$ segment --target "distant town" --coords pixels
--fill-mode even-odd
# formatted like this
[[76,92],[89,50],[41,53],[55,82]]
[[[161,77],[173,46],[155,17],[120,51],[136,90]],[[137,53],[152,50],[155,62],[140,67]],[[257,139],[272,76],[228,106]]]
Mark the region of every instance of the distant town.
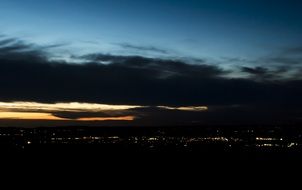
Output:
[[235,126],[215,126],[193,127],[68,127],[46,128],[0,128],[0,146],[1,150],[18,152],[27,152],[66,150],[106,152],[118,152],[122,151],[135,152],[146,152],[163,153],[168,152],[191,153],[213,152],[224,153],[284,153],[293,153],[298,154],[302,153],[302,128],[295,126],[262,126],[247,126],[243,127]]

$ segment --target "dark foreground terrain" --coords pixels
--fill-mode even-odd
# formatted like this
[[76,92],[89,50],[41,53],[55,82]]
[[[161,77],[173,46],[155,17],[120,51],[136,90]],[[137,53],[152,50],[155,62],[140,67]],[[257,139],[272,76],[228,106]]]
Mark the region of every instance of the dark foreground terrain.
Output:
[[302,160],[302,131],[300,127],[296,126],[208,126],[202,127],[110,127],[90,128],[86,127],[44,128],[25,129],[23,128],[0,128],[0,150],[8,155],[12,154],[45,156],[60,157],[64,155],[79,157],[87,157],[107,159],[116,158],[131,159],[148,158],[153,157],[157,159],[169,158],[188,157],[193,160],[208,160],[212,161],[231,160]]

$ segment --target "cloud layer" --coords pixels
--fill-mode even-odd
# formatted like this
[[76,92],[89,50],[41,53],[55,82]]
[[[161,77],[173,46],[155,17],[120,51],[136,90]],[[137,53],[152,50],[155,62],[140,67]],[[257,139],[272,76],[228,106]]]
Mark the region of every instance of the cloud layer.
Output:
[[[43,49],[16,39],[0,38],[0,85],[1,89],[0,98],[1,102],[23,101],[51,103],[64,102],[83,102],[116,105],[137,105],[145,107],[132,110],[139,118],[151,118],[159,112],[164,111],[166,120],[172,119],[171,114],[180,114],[183,121],[208,120],[215,117],[222,120],[224,113],[234,113],[233,117],[239,114],[238,110],[246,110],[240,113],[245,113],[244,119],[253,118],[261,113],[272,118],[270,111],[274,116],[281,114],[274,111],[281,108],[283,117],[299,119],[301,115],[302,80],[297,77],[293,77],[289,80],[279,79],[278,74],[283,70],[273,70],[265,67],[257,66],[241,67],[240,72],[246,73],[250,76],[243,78],[233,78],[229,75],[236,70],[227,70],[206,61],[200,64],[190,64],[180,60],[148,58],[139,56],[124,56],[104,54],[91,54],[80,57],[82,64],[63,61],[50,61],[49,56]],[[177,107],[200,106],[209,106],[209,113],[193,113],[186,110],[169,109],[164,110],[157,106]],[[289,53],[295,56],[300,53],[300,48],[296,48]],[[77,116],[67,116],[64,112],[55,113],[61,117],[79,117]],[[288,63],[283,61],[283,66]]]

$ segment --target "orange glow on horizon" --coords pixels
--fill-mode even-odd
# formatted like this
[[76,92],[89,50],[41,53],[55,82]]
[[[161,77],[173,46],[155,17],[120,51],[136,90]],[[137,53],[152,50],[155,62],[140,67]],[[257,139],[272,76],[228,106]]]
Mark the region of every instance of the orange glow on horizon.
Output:
[[49,113],[44,113],[26,112],[0,112],[0,119],[12,119],[29,120],[67,120],[62,118],[56,117]]
[[106,117],[86,118],[72,119],[62,118],[56,117],[49,113],[45,113],[25,112],[0,112],[0,119],[17,120],[44,120],[63,121],[132,121],[136,118],[134,116],[130,116],[114,117]]
[[89,118],[80,118],[76,120],[78,121],[132,121],[136,118],[133,116],[123,116],[121,117],[105,117]]
[[[108,104],[88,103],[73,102],[67,103],[51,103],[25,102],[0,102],[0,120],[35,120],[62,121],[85,122],[108,121],[131,121],[135,120],[135,116],[133,116],[131,110],[137,108],[143,108],[149,106],[133,105],[112,105]],[[209,108],[206,106],[184,106],[180,107],[164,106],[155,106],[158,108],[168,110],[188,111],[193,112],[199,112],[208,111]],[[78,118],[66,118],[54,115],[59,112],[67,113],[86,113],[81,118],[80,114]],[[94,113],[100,113],[101,117],[95,117],[97,115]],[[108,117],[102,117],[104,115],[101,113],[107,113]],[[91,112],[91,117],[84,117]],[[123,116],[119,116],[122,114]]]

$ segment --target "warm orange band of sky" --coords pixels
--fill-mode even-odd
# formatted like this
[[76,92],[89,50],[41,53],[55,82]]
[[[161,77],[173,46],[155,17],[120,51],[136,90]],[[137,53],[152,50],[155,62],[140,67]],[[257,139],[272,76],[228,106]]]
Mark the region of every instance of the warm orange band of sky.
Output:
[[75,121],[132,121],[136,118],[133,116],[123,116],[121,117],[104,117],[88,118],[80,118]]
[[81,117],[73,119],[69,118],[64,118],[58,117],[52,114],[56,112],[66,112],[73,113],[82,112],[93,113],[113,111],[124,111],[130,109],[136,108],[141,106],[121,105],[115,105],[84,103],[73,102],[69,103],[59,103],[49,104],[33,102],[0,102],[0,119],[17,120],[41,120],[64,121],[132,121],[136,117],[127,115],[114,117],[115,116],[103,117],[87,117],[81,118]]
[[130,116],[114,117],[103,117],[87,118],[69,119],[56,117],[51,114],[47,113],[42,113],[22,112],[0,112],[0,119],[5,119],[24,120],[47,120],[66,121],[115,121],[113,120],[120,121],[132,121],[134,120],[134,116]]
[[[17,120],[41,120],[64,121],[133,121],[135,118],[135,116],[129,115],[125,111],[125,116],[119,116],[97,117],[80,117],[75,119],[58,117],[53,114],[57,112],[78,113],[84,112],[85,113],[106,113],[114,111],[119,112],[130,110],[136,108],[140,108],[144,106],[132,105],[115,105],[84,103],[73,102],[69,103],[57,103],[49,104],[33,102],[0,102],[0,119]],[[209,107],[205,106],[197,106],[177,107],[161,106],[157,106],[157,108],[169,110],[187,111],[194,112],[207,111]]]

